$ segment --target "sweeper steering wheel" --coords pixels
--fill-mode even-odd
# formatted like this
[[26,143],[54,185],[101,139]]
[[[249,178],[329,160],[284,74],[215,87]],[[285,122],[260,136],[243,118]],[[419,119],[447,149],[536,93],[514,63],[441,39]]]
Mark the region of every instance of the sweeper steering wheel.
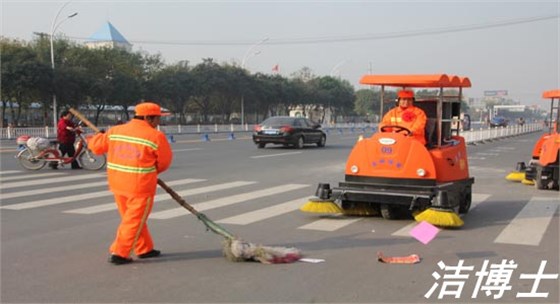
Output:
[[405,132],[407,137],[412,135],[412,132],[407,128],[403,126],[395,125],[386,125],[380,128],[381,133],[382,132],[393,132],[398,133]]

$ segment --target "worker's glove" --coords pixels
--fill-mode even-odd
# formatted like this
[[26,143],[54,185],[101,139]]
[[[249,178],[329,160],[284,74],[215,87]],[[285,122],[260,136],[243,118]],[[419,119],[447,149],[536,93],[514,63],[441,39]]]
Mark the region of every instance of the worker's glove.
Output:
[[104,134],[106,132],[105,129],[101,129],[100,128],[99,133],[103,133]]

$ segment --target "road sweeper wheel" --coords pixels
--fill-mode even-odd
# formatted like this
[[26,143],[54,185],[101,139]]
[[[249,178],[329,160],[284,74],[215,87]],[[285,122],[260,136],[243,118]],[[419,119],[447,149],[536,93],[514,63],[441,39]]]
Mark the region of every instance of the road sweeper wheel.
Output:
[[542,180],[542,167],[538,166],[536,166],[536,170],[534,182],[534,186],[538,189],[540,190],[547,189],[547,185],[544,184]]
[[469,209],[470,209],[472,201],[472,187],[468,185],[461,194],[459,206],[459,212],[460,214],[464,214],[468,213]]
[[262,149],[265,148],[266,144],[264,143],[258,143],[257,146],[258,149]]
[[381,214],[384,219],[392,220],[397,218],[398,216],[396,208],[393,207],[393,206],[386,204],[382,204],[380,208]]

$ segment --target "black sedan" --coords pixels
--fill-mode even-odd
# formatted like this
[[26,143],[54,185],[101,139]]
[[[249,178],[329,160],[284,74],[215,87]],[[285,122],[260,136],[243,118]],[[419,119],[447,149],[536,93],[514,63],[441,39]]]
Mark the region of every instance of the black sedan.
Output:
[[285,146],[292,146],[299,149],[303,148],[304,144],[317,144],[318,147],[324,147],[326,142],[326,134],[320,129],[321,125],[317,124],[306,118],[299,117],[275,116],[267,119],[260,124],[255,126],[255,129],[253,133],[253,141],[257,146],[259,148],[264,148],[266,144],[281,144]]

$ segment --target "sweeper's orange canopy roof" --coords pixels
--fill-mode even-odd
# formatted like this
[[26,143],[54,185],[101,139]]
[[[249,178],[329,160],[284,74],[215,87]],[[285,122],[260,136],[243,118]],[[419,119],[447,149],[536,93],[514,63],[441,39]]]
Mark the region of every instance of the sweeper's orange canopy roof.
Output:
[[552,90],[543,92],[542,97],[545,98],[560,98],[560,89],[556,89],[558,90]]
[[455,75],[439,74],[434,74],[432,75],[364,75],[360,81],[361,84],[372,85],[380,85],[400,87],[471,87],[471,83],[468,77],[460,77]]

